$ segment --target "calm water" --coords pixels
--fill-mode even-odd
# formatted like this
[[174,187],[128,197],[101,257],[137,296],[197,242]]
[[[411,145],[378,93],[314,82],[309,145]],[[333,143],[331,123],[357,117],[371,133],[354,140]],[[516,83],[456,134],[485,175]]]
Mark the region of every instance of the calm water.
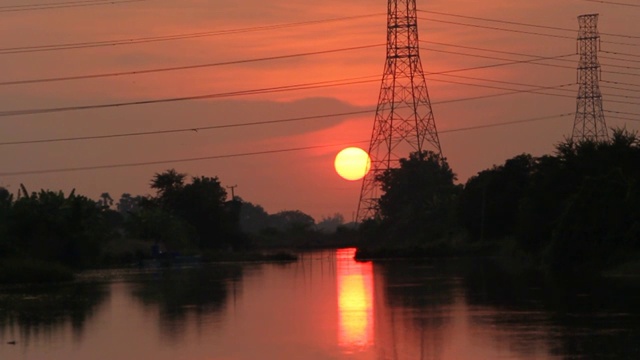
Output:
[[504,274],[489,263],[465,260],[446,260],[431,263],[401,261],[378,263],[357,263],[352,260],[353,250],[306,253],[294,264],[227,264],[188,269],[98,272],[87,274],[77,283],[66,286],[0,290],[0,359],[152,359],[156,360],[265,359],[482,359],[640,359],[640,287],[637,280],[630,279],[584,284]]

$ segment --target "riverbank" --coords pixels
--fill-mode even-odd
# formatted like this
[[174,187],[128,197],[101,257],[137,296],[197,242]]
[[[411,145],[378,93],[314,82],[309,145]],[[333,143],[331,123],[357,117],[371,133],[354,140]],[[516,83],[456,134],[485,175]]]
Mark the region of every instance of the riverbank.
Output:
[[521,272],[554,273],[557,275],[599,277],[640,277],[640,254],[631,255],[627,254],[624,258],[601,269],[591,269],[594,271],[577,273],[568,269],[551,269],[542,258],[526,254],[516,248],[514,239],[503,239],[501,240],[469,243],[463,242],[440,241],[428,244],[403,246],[375,245],[358,247],[355,254],[355,260],[360,262],[394,260],[417,259],[433,259],[463,257],[476,258],[492,258],[510,271]]
[[[160,256],[134,259],[130,256],[123,257],[121,262],[112,261],[108,263],[98,264],[91,269],[130,268],[143,267],[169,267],[192,266],[210,263],[227,263],[266,262],[291,263],[298,260],[298,256],[291,251],[280,250],[276,251],[247,251],[239,252],[217,251],[206,251],[200,254],[186,255],[164,254]],[[74,280],[76,274],[82,270],[75,271],[60,264],[29,259],[13,258],[15,259],[3,259],[0,263],[0,285],[31,284],[56,283]]]
[[0,284],[4,284],[39,283],[51,283],[68,281],[73,280],[74,274],[72,270],[60,264],[52,263],[29,259],[3,259],[0,263]]
[[495,242],[461,243],[455,243],[442,241],[422,245],[398,246],[383,245],[379,246],[374,245],[358,247],[355,256],[356,261],[403,259],[434,258],[448,257],[469,256],[486,256],[495,255],[499,251],[499,244]]

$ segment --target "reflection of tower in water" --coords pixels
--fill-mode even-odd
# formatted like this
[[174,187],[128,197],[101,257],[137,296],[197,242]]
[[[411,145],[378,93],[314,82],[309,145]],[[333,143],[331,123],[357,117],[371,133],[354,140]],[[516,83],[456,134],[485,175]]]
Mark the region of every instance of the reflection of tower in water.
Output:
[[337,253],[337,281],[339,324],[339,346],[349,348],[362,349],[373,345],[374,320],[373,287],[373,268],[371,262],[361,263],[352,260],[356,249],[339,249]]
[[410,152],[419,152],[429,149],[440,155],[441,149],[419,53],[416,0],[388,0],[387,37],[387,54],[374,123],[368,152],[371,159],[370,170],[363,179],[356,221],[361,221],[374,217],[377,212],[377,205],[381,190],[377,177],[389,169],[397,167],[400,158],[407,158]]

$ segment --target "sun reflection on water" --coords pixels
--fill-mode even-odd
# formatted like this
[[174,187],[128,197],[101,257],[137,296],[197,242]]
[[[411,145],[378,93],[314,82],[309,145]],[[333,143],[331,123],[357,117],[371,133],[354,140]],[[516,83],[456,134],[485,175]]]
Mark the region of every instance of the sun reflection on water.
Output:
[[339,345],[343,347],[363,349],[373,345],[374,312],[373,295],[373,271],[371,263],[359,263],[352,260],[356,249],[342,249],[337,252],[338,300],[339,324]]

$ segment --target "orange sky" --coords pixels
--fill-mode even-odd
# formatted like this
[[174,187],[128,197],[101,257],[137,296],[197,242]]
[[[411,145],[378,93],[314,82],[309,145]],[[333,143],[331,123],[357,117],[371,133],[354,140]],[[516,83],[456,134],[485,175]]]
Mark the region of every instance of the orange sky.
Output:
[[[132,3],[32,11],[0,12],[0,48],[131,39],[257,27],[362,15],[380,15],[355,19],[178,40],[78,49],[10,54],[0,52],[0,82],[140,70],[244,60],[385,43],[385,1],[364,0],[311,2],[299,0],[235,1],[153,0]],[[340,149],[349,145],[367,146],[373,124],[373,113],[275,124],[148,136],[21,145],[0,145],[1,173],[194,158],[324,145],[338,145],[300,151],[200,161],[97,170],[0,177],[0,185],[16,192],[22,182],[32,191],[42,188],[79,192],[95,199],[104,191],[116,199],[123,193],[146,194],[152,174],[171,168],[193,175],[218,176],[225,186],[237,185],[236,194],[248,201],[263,205],[268,212],[299,208],[318,220],[339,211],[350,221],[356,208],[361,183],[342,180],[333,169],[333,158]],[[0,142],[100,135],[223,125],[369,110],[375,108],[385,56],[383,45],[371,48],[284,59],[136,75],[17,85],[0,85],[0,111],[110,103],[211,94],[373,76],[373,80],[362,84],[190,101],[7,117],[0,118]],[[523,64],[452,73],[460,77],[428,75],[427,80],[443,151],[461,182],[479,171],[521,153],[544,154],[571,132],[573,117],[569,116],[509,126],[454,132],[447,131],[480,125],[543,117],[575,112],[576,85],[564,88],[570,91],[552,91],[565,97],[525,93],[470,101],[450,102],[463,98],[501,93],[505,91],[471,86],[477,84],[517,89],[527,87],[468,79],[479,78],[545,87],[576,83],[576,55],[569,62],[547,61],[569,69]],[[497,51],[546,56],[575,54],[575,33],[477,20],[420,12],[420,39],[441,44],[422,44],[421,59],[426,72],[439,72],[529,59],[525,56],[504,54]],[[556,0],[524,1],[418,0],[418,9],[578,30],[577,15],[599,12],[601,33],[638,35],[640,9],[580,0]],[[632,85],[607,85],[629,90],[603,88],[605,110],[640,114],[640,106],[621,102],[637,103],[638,58],[607,54],[633,61],[603,60],[603,79]],[[603,50],[640,55],[639,39],[603,36]],[[547,37],[473,27],[469,24],[567,36],[572,39]],[[1,5],[42,3],[46,0],[2,1]],[[625,121],[607,117],[609,126],[623,126]],[[639,122],[626,121],[627,128],[639,129]],[[473,50],[465,47],[485,48],[493,51]],[[631,75],[614,74],[609,71],[625,72]]]

